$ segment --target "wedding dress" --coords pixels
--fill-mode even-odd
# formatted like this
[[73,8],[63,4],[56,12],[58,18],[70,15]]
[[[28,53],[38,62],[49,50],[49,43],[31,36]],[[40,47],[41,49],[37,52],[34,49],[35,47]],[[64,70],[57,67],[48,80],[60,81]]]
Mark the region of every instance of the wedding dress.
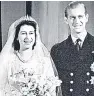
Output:
[[22,96],[21,92],[20,91],[19,84],[18,86],[16,81],[20,78],[16,77],[14,77],[14,73],[15,74],[22,71],[23,70],[27,69],[31,71],[30,72],[34,74],[35,75],[37,79],[41,79],[41,76],[44,78],[50,77],[49,78],[54,76],[54,73],[52,67],[50,63],[51,63],[49,59],[50,58],[44,57],[40,62],[39,58],[35,57],[32,57],[28,62],[24,63],[21,61],[19,59],[15,53],[14,56],[11,56],[11,60],[9,62],[8,66],[5,67],[7,67],[5,71],[6,72],[7,70],[8,78],[5,79],[8,80],[6,88],[7,88],[6,92],[5,90],[6,96]]
[[[40,92],[41,92],[40,94],[45,94],[42,92],[45,88],[46,84],[50,85],[51,84],[55,83],[55,81],[60,83],[60,81],[58,81],[58,77],[56,80],[55,76],[58,76],[57,71],[54,64],[51,60],[50,54],[49,53],[47,49],[41,41],[39,32],[39,28],[37,23],[32,17],[24,16],[17,20],[10,26],[8,35],[8,39],[5,45],[0,54],[0,96],[39,96],[39,95],[36,95],[37,94]],[[25,20],[30,21],[34,21],[36,24],[36,44],[34,48],[32,57],[27,61],[26,62],[20,57],[19,56],[19,52],[14,50],[13,43],[15,34],[16,26],[21,22]],[[52,96],[56,96],[56,91],[54,90],[51,94],[47,94],[52,90],[46,90],[45,93],[48,91],[48,92],[45,96]],[[31,94],[31,93],[35,93],[32,95]],[[45,95],[40,95],[41,96],[43,96]],[[42,90],[41,90],[42,88],[44,89]],[[57,95],[60,96],[62,95]],[[41,85],[42,87],[40,87]],[[59,93],[58,91],[57,93]],[[39,87],[36,87],[37,86]],[[61,91],[60,92],[61,94]]]

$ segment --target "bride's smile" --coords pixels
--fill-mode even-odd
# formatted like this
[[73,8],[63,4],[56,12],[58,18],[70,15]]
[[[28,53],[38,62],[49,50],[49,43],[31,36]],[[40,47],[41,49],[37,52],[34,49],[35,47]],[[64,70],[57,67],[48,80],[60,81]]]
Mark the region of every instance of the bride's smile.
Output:
[[24,25],[22,26],[21,26],[18,36],[18,40],[20,44],[20,49],[24,49],[23,50],[26,48],[27,49],[28,48],[32,48],[33,45],[35,41],[35,34],[34,27],[29,25]]

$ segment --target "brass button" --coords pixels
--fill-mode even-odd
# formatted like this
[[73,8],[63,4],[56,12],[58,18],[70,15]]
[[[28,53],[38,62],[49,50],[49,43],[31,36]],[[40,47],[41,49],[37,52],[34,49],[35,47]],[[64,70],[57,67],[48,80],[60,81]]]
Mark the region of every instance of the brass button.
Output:
[[89,88],[87,88],[86,91],[89,92]]
[[88,85],[89,83],[88,79],[87,81],[86,81]]
[[70,76],[73,76],[75,74],[71,73],[70,72]]
[[71,81],[69,82],[72,84],[75,82]]
[[88,76],[91,74],[88,72],[85,74]]
[[73,92],[73,89],[70,89],[70,92]]

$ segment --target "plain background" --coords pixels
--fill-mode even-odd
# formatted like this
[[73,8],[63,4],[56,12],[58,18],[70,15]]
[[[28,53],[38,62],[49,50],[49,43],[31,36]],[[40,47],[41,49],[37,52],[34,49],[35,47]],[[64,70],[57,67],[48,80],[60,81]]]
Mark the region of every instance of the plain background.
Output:
[[[32,13],[31,12],[33,19],[34,17],[37,22],[38,22],[40,30],[41,37],[42,41],[48,49],[50,52],[50,50],[53,45],[66,39],[70,33],[68,27],[64,21],[64,12],[65,8],[70,1],[32,1],[32,5],[31,9]],[[17,19],[18,19],[26,14],[26,1],[1,1],[1,26],[2,38],[2,42],[3,46],[2,44],[3,47],[7,39],[8,29],[11,24]],[[89,21],[86,27],[87,31],[94,36],[94,1],[84,1],[83,3],[86,5],[89,16]]]

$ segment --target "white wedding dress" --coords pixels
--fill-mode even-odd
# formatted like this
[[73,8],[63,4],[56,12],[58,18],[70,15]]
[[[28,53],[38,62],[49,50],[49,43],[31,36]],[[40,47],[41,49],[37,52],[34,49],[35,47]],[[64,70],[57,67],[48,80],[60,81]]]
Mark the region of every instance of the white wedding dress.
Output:
[[[1,80],[4,80],[3,86],[5,86],[4,91],[6,95],[4,96],[22,96],[21,91],[20,93],[20,89],[19,87],[15,81],[17,81],[15,80],[19,78],[15,77],[14,79],[13,75],[14,77],[14,74],[19,72],[23,69],[28,69],[32,71],[33,70],[34,72],[34,76],[35,74],[37,79],[39,79],[41,76],[45,78],[47,77],[51,77],[55,75],[54,74],[51,63],[49,59],[50,58],[44,57],[40,60],[38,57],[33,56],[28,62],[24,63],[18,58],[16,54],[14,54],[13,56],[12,54],[10,61],[3,67],[1,67],[5,69],[3,70],[5,70],[3,76],[4,74],[4,78]],[[53,96],[55,96],[54,94]]]
[[[56,76],[58,77],[57,71],[54,64],[51,59],[50,57],[50,53],[49,52],[42,42],[41,41],[39,32],[39,28],[37,22],[30,16],[24,16],[14,22],[10,27],[9,30],[8,35],[8,39],[0,54],[0,96],[33,96],[31,95],[23,95],[22,90],[21,92],[21,87],[18,81],[20,80],[21,83],[21,80],[24,81],[22,78],[24,73],[23,70],[27,69],[25,74],[30,73],[28,74],[32,74],[32,69],[34,73],[33,73],[36,79],[37,80],[42,81],[38,83],[43,84],[45,84],[43,80],[47,80],[47,78],[55,77]],[[15,32],[16,34],[16,26],[20,24],[23,21],[32,21],[36,23],[36,44],[33,50],[33,56],[28,60],[30,61],[22,63],[24,62],[19,57],[18,59],[18,55],[15,54],[14,45],[13,47]],[[59,79],[56,79],[55,86],[55,89],[58,85],[59,87],[61,83]],[[54,90],[53,92],[51,91],[52,92],[51,95],[45,95],[48,96],[56,96],[56,92]],[[53,80],[51,81],[54,82],[55,80],[55,79]],[[56,84],[56,82],[58,83],[60,84]],[[28,71],[30,71],[30,72],[26,72]],[[55,71],[55,76],[54,74]],[[61,94],[61,89],[60,92]],[[62,95],[57,95],[60,96]]]

